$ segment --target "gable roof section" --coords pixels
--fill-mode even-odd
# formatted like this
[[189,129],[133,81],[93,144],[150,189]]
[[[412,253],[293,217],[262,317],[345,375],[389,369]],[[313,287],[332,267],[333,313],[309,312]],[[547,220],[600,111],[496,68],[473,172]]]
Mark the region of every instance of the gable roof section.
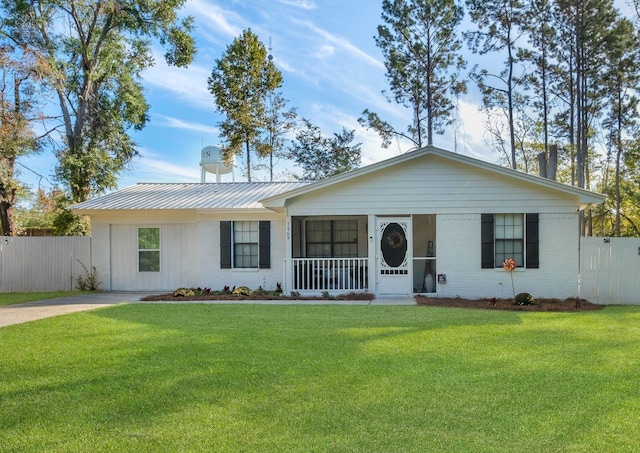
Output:
[[245,209],[264,209],[260,199],[272,197],[284,192],[298,188],[309,183],[303,182],[288,182],[282,183],[266,182],[240,183],[139,183],[106,195],[74,205],[70,208],[79,214],[87,214],[93,211],[114,210],[210,210]]
[[299,196],[340,183],[348,181],[405,162],[428,155],[435,155],[456,162],[528,183],[577,197],[582,208],[590,204],[597,204],[605,201],[606,196],[589,191],[518,171],[480,160],[431,146],[427,146],[418,150],[410,152],[354,170],[296,188],[290,191],[281,193],[261,200],[263,206],[276,210],[284,208],[287,200]]

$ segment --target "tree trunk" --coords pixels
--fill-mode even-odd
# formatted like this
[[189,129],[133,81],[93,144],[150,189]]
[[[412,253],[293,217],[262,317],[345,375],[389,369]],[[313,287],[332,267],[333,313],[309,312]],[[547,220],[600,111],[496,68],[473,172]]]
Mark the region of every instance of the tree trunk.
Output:
[[247,176],[248,182],[251,182],[251,170],[250,151],[250,145],[248,140],[245,141],[246,151],[247,173]]

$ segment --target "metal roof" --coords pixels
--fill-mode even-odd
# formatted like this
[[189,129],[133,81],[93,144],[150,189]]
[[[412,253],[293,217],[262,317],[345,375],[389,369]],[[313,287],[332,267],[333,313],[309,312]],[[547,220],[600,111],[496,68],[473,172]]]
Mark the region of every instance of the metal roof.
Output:
[[177,210],[194,209],[264,209],[263,205],[259,201],[300,187],[309,183],[305,182],[241,182],[239,183],[139,183],[106,195],[74,205],[70,208],[77,211],[104,210],[162,210],[173,209]]

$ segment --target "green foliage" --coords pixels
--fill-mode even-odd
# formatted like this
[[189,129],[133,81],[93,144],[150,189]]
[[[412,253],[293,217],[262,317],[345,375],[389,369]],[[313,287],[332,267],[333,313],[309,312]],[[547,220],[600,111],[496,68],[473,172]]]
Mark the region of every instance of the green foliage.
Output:
[[444,133],[444,127],[451,124],[456,95],[467,90],[466,86],[459,76],[466,64],[459,52],[461,45],[456,29],[462,20],[463,10],[454,0],[383,0],[382,5],[382,18],[385,23],[377,28],[376,44],[381,50],[385,60],[386,76],[390,85],[390,93],[384,93],[387,99],[408,108],[412,112],[413,118],[405,133],[397,130],[367,109],[359,120],[360,124],[376,130],[383,140],[383,147],[389,146],[391,137],[396,135],[410,139],[418,149],[425,144],[432,145],[434,133]]
[[251,30],[247,29],[229,45],[220,59],[216,60],[216,64],[208,80],[209,89],[215,99],[217,110],[225,116],[225,120],[219,123],[220,136],[225,142],[222,148],[225,161],[229,163],[234,156],[242,154],[244,148],[246,155],[247,177],[251,182],[251,151],[264,155],[272,152],[272,148],[266,150],[262,135],[275,126],[271,115],[269,101],[276,95],[275,91],[282,85],[282,75],[269,58],[266,47]]
[[[153,64],[152,40],[156,40],[167,49],[165,57],[169,64],[185,66],[190,63],[195,52],[194,42],[189,34],[192,28],[192,18],[181,19],[177,15],[185,0],[162,0],[151,2],[143,0],[122,0],[118,2],[88,2],[77,0],[45,0],[37,2],[15,2],[4,0],[2,6],[5,39],[37,55],[38,73],[59,102],[59,115],[56,121],[61,121],[60,142],[56,144],[58,163],[55,175],[66,184],[72,201],[78,202],[116,186],[116,177],[137,154],[136,145],[129,134],[131,129],[138,130],[145,126],[148,108],[141,83],[141,72]],[[57,122],[51,129],[59,128]]]
[[515,297],[514,301],[516,305],[531,305],[535,302],[534,298],[531,294],[527,293],[518,293]]
[[97,274],[97,270],[95,266],[93,266],[90,272],[81,260],[77,260],[82,266],[85,272],[85,276],[78,276],[76,280],[76,289],[83,291],[96,291],[101,283],[98,281]]
[[296,163],[303,170],[303,174],[297,179],[308,180],[319,180],[357,168],[361,161],[361,143],[351,144],[354,138],[354,130],[349,131],[343,127],[342,133],[336,133],[330,138],[325,138],[319,128],[315,126],[307,119],[302,118],[303,127],[297,131],[295,140],[290,145],[288,157]]

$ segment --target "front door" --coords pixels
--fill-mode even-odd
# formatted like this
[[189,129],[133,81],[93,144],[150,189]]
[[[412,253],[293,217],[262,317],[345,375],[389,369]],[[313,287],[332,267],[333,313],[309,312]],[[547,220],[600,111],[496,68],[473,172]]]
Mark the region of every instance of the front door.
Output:
[[376,258],[377,264],[377,272],[378,294],[383,295],[407,295],[412,293],[412,278],[410,270],[411,260],[411,245],[408,241],[411,237],[411,217],[389,218],[377,218],[378,249]]

